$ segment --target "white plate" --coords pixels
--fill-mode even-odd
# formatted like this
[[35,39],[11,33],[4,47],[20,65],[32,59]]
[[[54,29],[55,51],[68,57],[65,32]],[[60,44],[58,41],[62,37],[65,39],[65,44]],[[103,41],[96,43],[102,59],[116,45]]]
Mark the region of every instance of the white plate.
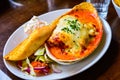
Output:
[[[48,80],[55,79],[61,79],[72,76],[76,74],[80,73],[84,71],[96,63],[105,53],[108,48],[111,41],[111,36],[112,38],[111,31],[109,24],[102,18],[101,18],[103,25],[104,32],[103,35],[102,41],[101,41],[99,46],[98,47],[94,52],[94,53],[85,59],[73,65],[63,66],[61,65],[57,67],[63,71],[60,73],[53,73],[49,75],[45,76],[38,77],[34,77],[26,74],[19,70],[15,65],[8,61],[7,62],[4,58],[4,62],[9,71],[15,75],[21,78],[26,79],[32,79],[39,80],[37,79],[45,80],[50,79]],[[24,24],[18,28],[10,37],[6,43],[4,48],[3,55],[4,56],[18,44],[26,38],[26,36],[23,30],[23,26]],[[70,9],[60,9],[62,10],[58,10],[50,12],[47,13],[39,16],[39,18],[48,22],[49,23],[56,18],[62,14],[68,11]]]

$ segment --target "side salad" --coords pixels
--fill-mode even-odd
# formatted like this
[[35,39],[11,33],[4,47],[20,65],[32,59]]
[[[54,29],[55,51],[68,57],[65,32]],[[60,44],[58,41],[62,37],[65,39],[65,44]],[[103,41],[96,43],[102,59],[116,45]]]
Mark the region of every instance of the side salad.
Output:
[[54,62],[50,59],[49,58],[46,54],[45,51],[46,53],[44,46],[41,47],[32,55],[26,59],[21,61],[19,61],[16,63],[17,65],[21,70],[22,71],[28,74],[35,76],[46,75],[52,73],[51,63],[52,64],[54,64]]

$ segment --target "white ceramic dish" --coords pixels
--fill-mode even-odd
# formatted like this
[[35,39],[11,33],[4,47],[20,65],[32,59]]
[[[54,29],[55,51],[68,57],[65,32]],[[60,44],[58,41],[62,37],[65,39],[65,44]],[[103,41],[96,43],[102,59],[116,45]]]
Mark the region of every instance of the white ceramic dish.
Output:
[[115,4],[114,0],[112,0],[112,2],[117,13],[120,19],[120,7],[119,6]]
[[[104,27],[103,26],[104,31],[102,41],[101,41],[99,46],[98,47],[94,52],[94,53],[85,59],[79,62],[74,64],[75,65],[62,66],[64,65],[60,65],[57,67],[63,71],[60,73],[53,73],[49,75],[45,76],[37,77],[35,77],[28,75],[21,71],[12,63],[3,59],[6,67],[7,67],[10,72],[19,77],[23,79],[28,79],[41,80],[39,79],[44,80],[46,80],[61,79],[72,76],[76,74],[80,73],[84,71],[93,65],[104,55],[110,44],[112,35],[111,34],[111,30],[109,24],[102,18],[101,17],[102,22]],[[27,37],[24,32],[23,30],[23,26],[24,24],[18,28],[10,37],[6,43],[4,48],[3,55],[4,56],[18,44],[22,41]],[[58,10],[50,12],[47,13],[39,16],[39,18],[48,22],[49,23],[56,18],[62,14],[69,10],[70,9],[60,9],[62,10]]]

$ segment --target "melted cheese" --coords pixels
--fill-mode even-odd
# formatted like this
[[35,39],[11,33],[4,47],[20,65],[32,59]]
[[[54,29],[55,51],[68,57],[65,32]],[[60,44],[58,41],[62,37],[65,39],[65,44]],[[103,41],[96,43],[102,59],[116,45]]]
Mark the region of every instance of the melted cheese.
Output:
[[54,44],[55,43],[60,44],[62,44],[58,42],[58,43],[54,40],[56,37],[56,35],[58,39],[60,39],[58,40],[62,42],[67,46],[69,47],[65,48],[65,52],[69,54],[70,55],[74,55],[75,53],[75,56],[78,56],[81,51],[82,53],[83,48],[85,48],[91,39],[92,37],[90,36],[95,36],[97,33],[95,27],[91,24],[93,23],[86,23],[88,24],[84,23],[81,23],[76,17],[68,15],[67,15],[63,17],[59,20],[59,21],[56,28],[53,32],[52,36],[50,37],[48,41]]

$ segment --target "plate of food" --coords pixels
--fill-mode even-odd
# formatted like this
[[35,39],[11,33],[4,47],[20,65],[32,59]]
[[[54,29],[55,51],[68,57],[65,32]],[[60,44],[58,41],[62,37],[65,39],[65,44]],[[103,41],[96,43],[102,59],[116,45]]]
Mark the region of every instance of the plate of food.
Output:
[[84,2],[77,5],[71,9],[62,9],[50,12],[44,14],[39,16],[35,16],[30,20],[18,28],[10,37],[7,41],[4,48],[3,54],[3,58],[5,65],[10,72],[19,77],[23,79],[32,79],[36,80],[43,79],[41,80],[54,79],[61,79],[69,77],[82,72],[84,71],[93,65],[104,55],[108,48],[110,44],[112,35],[111,34],[111,30],[109,24],[103,18],[99,18],[95,9],[91,4],[87,2]]

